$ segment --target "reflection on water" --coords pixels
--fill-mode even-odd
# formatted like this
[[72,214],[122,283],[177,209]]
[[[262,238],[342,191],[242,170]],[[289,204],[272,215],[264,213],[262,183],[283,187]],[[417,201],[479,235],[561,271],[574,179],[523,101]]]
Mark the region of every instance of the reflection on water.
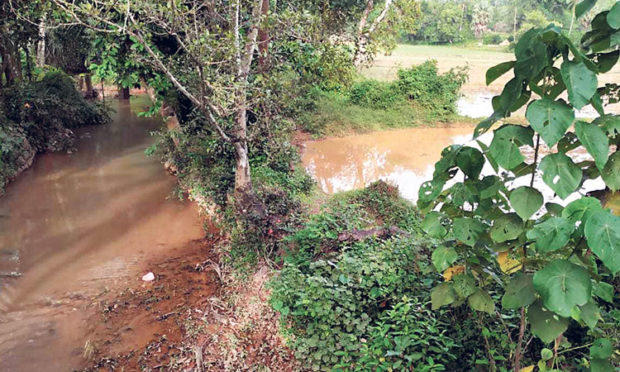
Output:
[[[435,162],[439,160],[441,152],[447,145],[458,144],[479,148],[478,144],[472,138],[473,127],[460,128],[416,128],[388,131],[308,142],[302,158],[304,165],[325,193],[333,193],[362,188],[372,182],[380,179],[397,186],[402,196],[413,202],[417,201],[418,189],[422,183],[431,179]],[[543,194],[545,200],[564,205],[591,191],[604,189],[605,185],[600,177],[585,180],[577,192],[563,200],[555,195],[552,189],[543,182],[542,176],[539,171],[535,176],[533,186]],[[582,149],[576,149],[567,153],[575,163],[591,159],[590,155]],[[530,184],[531,176],[515,178],[507,184],[509,189]],[[533,162],[534,152],[530,146],[523,146],[522,150],[528,162]],[[489,132],[476,139],[489,145],[493,135]],[[486,162],[481,175],[495,174],[489,163]],[[544,156],[550,152],[556,152],[541,144],[540,155]],[[446,186],[450,186],[456,179],[448,182]]]
[[332,193],[361,188],[374,181],[381,179],[398,186],[403,197],[413,201],[417,198],[417,192],[420,184],[432,177],[434,163],[439,160],[442,149],[455,141],[471,134],[473,129],[469,127],[447,128],[415,128],[349,136],[308,142],[302,158],[305,167],[325,192]]

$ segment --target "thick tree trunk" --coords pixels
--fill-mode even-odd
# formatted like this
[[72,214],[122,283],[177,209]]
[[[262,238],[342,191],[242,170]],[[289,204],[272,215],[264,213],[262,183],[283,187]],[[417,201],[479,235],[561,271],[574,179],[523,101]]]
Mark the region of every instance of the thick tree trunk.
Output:
[[119,87],[118,92],[119,90],[119,99],[124,100],[129,100],[130,98],[130,88],[128,87]]
[[46,41],[46,19],[45,15],[43,15],[39,24],[39,30],[38,34],[39,38],[37,45],[36,66],[41,68],[45,65]]
[[92,81],[92,78],[90,74],[85,74],[84,77],[85,84],[86,88],[86,91],[85,96],[89,98],[90,98],[94,97]]
[[[2,59],[2,70],[0,74],[4,74],[6,85],[9,86],[17,81],[21,80],[22,76],[21,62],[19,56],[19,51],[16,44],[6,36],[9,33],[4,33],[6,35],[0,38],[0,55]],[[0,31],[6,32],[6,30],[2,30]]]

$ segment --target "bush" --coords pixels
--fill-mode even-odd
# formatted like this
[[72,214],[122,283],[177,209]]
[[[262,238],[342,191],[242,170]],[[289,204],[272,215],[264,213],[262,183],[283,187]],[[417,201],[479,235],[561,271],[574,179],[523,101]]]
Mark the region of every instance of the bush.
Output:
[[398,79],[396,83],[401,91],[408,99],[416,101],[429,109],[436,114],[441,115],[447,115],[456,113],[456,104],[460,89],[467,80],[467,68],[462,68],[452,69],[448,72],[443,74],[438,74],[437,63],[435,60],[429,60],[419,65],[406,69],[402,69],[398,71]]
[[2,106],[8,120],[18,124],[24,129],[31,144],[40,152],[50,150],[62,150],[71,145],[72,133],[66,130],[88,125],[104,124],[109,119],[108,115],[96,104],[86,101],[75,87],[73,80],[67,75],[60,71],[49,71],[40,80],[32,82],[23,82],[5,89],[0,95],[2,99]]
[[[334,197],[320,214],[313,216],[306,226],[287,239],[291,251],[281,273],[271,281],[273,307],[281,313],[285,332],[289,335],[297,357],[303,360],[314,370],[327,370],[338,368],[364,371],[371,370],[403,369],[407,366],[426,367],[430,370],[442,370],[442,365],[456,359],[456,344],[440,329],[448,326],[445,319],[440,319],[441,313],[429,311],[429,290],[435,281],[430,277],[426,249],[428,243],[418,237],[418,218],[414,208],[399,198],[396,189],[380,181],[365,189]],[[365,239],[349,241],[341,239],[341,233],[392,225],[400,226],[407,232],[393,237],[369,237]],[[389,215],[395,219],[388,221],[382,219]]]
[[505,38],[502,34],[498,33],[490,32],[491,33],[486,33],[483,37],[483,44],[488,45],[497,45],[501,43]]
[[352,85],[349,92],[349,98],[352,103],[358,105],[380,109],[386,109],[401,103],[405,102],[405,98],[394,84],[375,80],[363,80]]

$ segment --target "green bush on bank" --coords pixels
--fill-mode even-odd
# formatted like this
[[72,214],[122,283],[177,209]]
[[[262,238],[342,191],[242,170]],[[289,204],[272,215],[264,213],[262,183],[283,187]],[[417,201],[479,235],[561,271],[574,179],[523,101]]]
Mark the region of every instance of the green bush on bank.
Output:
[[438,73],[436,61],[431,60],[410,68],[398,70],[398,80],[387,82],[370,79],[365,79],[352,84],[349,88],[336,91],[311,90],[303,102],[310,102],[300,116],[300,120],[305,130],[316,135],[326,135],[346,133],[350,131],[367,131],[396,128],[410,127],[431,122],[446,121],[454,117],[460,89],[467,79],[467,68],[453,69],[443,74]]
[[62,71],[51,71],[44,74],[38,81],[23,81],[0,91],[0,193],[8,182],[20,171],[27,167],[35,153],[66,150],[72,146],[74,137],[71,129],[87,125],[104,124],[110,117],[96,104],[85,100],[76,88],[72,79]]
[[[430,309],[430,290],[438,278],[433,274],[428,257],[430,244],[419,232],[419,216],[414,207],[399,197],[396,189],[380,181],[363,190],[337,195],[330,199],[319,214],[313,215],[305,225],[286,239],[288,250],[286,262],[279,274],[271,282],[272,295],[270,301],[273,307],[281,313],[282,327],[299,359],[306,361],[310,370],[345,370],[368,371],[406,370],[415,366],[415,370],[435,371],[454,370],[458,357],[466,357],[467,353],[458,350],[463,342],[480,341],[479,334],[467,330],[474,327],[471,319],[453,320],[454,314],[447,311],[437,312]],[[347,239],[347,233],[376,229],[377,235],[359,239]],[[377,232],[389,227],[401,229],[387,235]]]

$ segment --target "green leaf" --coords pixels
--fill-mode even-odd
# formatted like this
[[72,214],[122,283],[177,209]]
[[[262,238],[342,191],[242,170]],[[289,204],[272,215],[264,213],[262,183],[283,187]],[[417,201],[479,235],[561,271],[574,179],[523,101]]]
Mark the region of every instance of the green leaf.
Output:
[[483,233],[486,231],[487,227],[484,223],[474,219],[466,217],[454,219],[453,226],[454,234],[457,239],[461,242],[465,244],[473,247]]
[[581,142],[592,156],[598,169],[602,170],[604,167],[607,161],[609,153],[609,140],[601,128],[596,125],[586,123],[582,121],[577,121],[575,124],[575,133]]
[[595,329],[596,325],[597,325],[598,321],[602,319],[599,308],[593,301],[586,302],[586,304],[579,307],[581,319],[590,329]]
[[595,198],[591,197],[582,197],[570,203],[566,206],[562,212],[561,216],[569,221],[574,224],[581,222],[577,230],[581,233],[583,232],[585,226],[585,222],[589,217],[589,216],[595,212],[602,210],[602,207],[599,200]]
[[542,194],[537,190],[531,187],[523,186],[512,191],[510,195],[510,204],[521,219],[526,221],[535,213],[539,210],[542,205],[544,200]]
[[501,243],[518,238],[523,231],[523,222],[519,216],[515,213],[509,213],[505,214],[494,220],[492,228],[490,230],[490,236],[493,241],[497,243]]
[[593,285],[593,294],[600,298],[601,299],[609,303],[613,303],[614,290],[613,286],[607,283],[600,281],[602,282],[595,282]]
[[597,118],[592,123],[598,125],[607,133],[608,136],[613,138],[620,134],[620,115],[604,115],[606,116],[601,116]]
[[575,18],[579,18],[584,14],[590,10],[596,3],[597,0],[583,0],[575,6]]
[[568,156],[560,153],[553,154],[549,154],[543,158],[539,166],[540,169],[543,173],[542,177],[544,182],[559,196],[564,199],[576,190],[580,184],[582,179],[582,172],[580,168],[574,164]]
[[447,217],[442,213],[433,211],[428,213],[424,219],[421,224],[422,229],[430,236],[436,238],[443,238],[447,234],[447,230],[445,224],[447,221]]
[[477,289],[468,299],[469,306],[475,310],[488,313],[489,314],[494,314],[495,310],[495,306],[493,301],[489,294],[481,289]]
[[441,283],[434,288],[431,292],[431,298],[432,310],[436,310],[445,305],[448,305],[452,303],[456,300],[456,294],[453,289],[451,283]]
[[547,49],[546,44],[541,39],[541,29],[536,28],[531,29],[521,36],[515,48],[515,55],[517,59],[514,69],[515,73],[515,76],[523,79],[528,78],[532,78],[539,74],[548,64]]
[[525,144],[533,146],[533,131],[528,127],[524,127],[516,125],[505,125],[494,131],[494,136],[489,148],[489,151],[491,155],[499,165],[508,170],[511,170],[521,164],[525,158],[521,153],[519,149],[520,146]]
[[597,89],[598,83],[596,74],[592,71],[582,62],[570,61],[564,61],[562,64],[560,69],[563,80],[567,88],[569,100],[575,108],[580,109],[587,105]]
[[544,309],[539,301],[529,306],[527,314],[531,327],[532,333],[541,339],[545,343],[549,343],[553,341],[568,328],[568,319],[559,317],[552,312]]
[[614,348],[613,343],[609,340],[604,338],[596,339],[590,348],[590,356],[593,358],[602,359],[606,359],[610,357],[614,352]]
[[526,112],[526,117],[535,131],[539,133],[547,145],[551,147],[557,143],[563,136],[574,120],[574,112],[571,107],[562,101],[554,101],[548,98],[544,98],[534,101],[528,105]]
[[620,151],[616,151],[611,155],[602,171],[601,170],[601,175],[606,184],[611,190],[616,191],[620,189]]
[[620,50],[616,50],[608,53],[597,54],[597,65],[600,73],[605,73],[610,71],[616,64],[620,56]]
[[611,28],[616,29],[616,30],[620,28],[620,3],[616,2],[615,4],[608,13],[607,16],[607,23]]
[[516,61],[507,61],[509,62],[504,62],[492,67],[487,70],[486,75],[486,85],[488,85],[507,72],[514,67]]
[[533,228],[527,232],[527,238],[535,240],[536,244],[536,248],[538,252],[545,253],[551,252],[560,249],[566,245],[570,239],[570,237],[575,228],[575,225],[566,219],[559,217],[552,217],[536,225]]
[[466,298],[476,291],[477,287],[476,288],[476,283],[474,279],[471,275],[467,274],[456,275],[453,279],[454,285],[453,283],[453,288],[457,295],[462,298]]
[[483,167],[485,161],[482,153],[477,149],[467,146],[460,149],[457,155],[456,159],[456,163],[459,168],[470,178],[477,179]]
[[550,202],[545,204],[545,207],[550,214],[554,216],[561,216],[562,213],[564,208],[563,206],[557,203],[552,203]]
[[439,246],[432,254],[432,261],[437,271],[442,272],[452,265],[458,258],[458,255],[454,249],[450,247]]
[[614,371],[614,367],[613,366],[608,359],[601,359],[595,358],[590,360],[590,372],[607,372]]
[[544,306],[548,309],[563,317],[570,317],[573,306],[582,305],[588,302],[591,297],[591,283],[589,274],[587,270],[566,260],[554,260],[541,270],[535,273],[533,279],[534,287],[541,296]]
[[511,280],[507,286],[503,297],[502,298],[502,307],[506,309],[515,309],[532,304],[535,300],[535,290],[534,290],[532,277],[533,276],[521,273],[517,273]]
[[620,270],[620,217],[615,216],[606,210],[593,213],[586,221],[584,232],[588,245],[592,251],[614,275]]

